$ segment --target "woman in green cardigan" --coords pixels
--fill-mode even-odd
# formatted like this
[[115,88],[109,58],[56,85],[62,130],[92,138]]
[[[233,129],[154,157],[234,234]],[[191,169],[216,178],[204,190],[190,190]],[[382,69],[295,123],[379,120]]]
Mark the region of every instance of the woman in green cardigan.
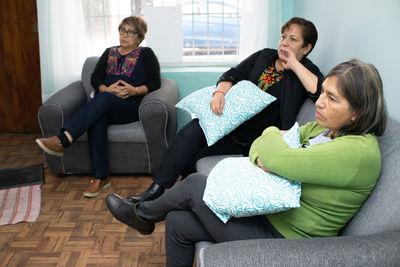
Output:
[[202,199],[206,183],[206,177],[200,174],[193,174],[169,190],[156,200],[133,204],[113,194],[107,196],[107,206],[114,217],[144,234],[151,234],[154,229],[154,223],[166,219],[166,240],[167,266],[191,266],[194,255],[194,244],[199,241],[223,242],[237,240],[263,238],[304,238],[336,236],[339,232],[356,213],[373,189],[380,173],[381,163],[380,153],[376,137],[383,134],[386,126],[386,112],[380,75],[373,65],[361,63],[357,59],[337,65],[329,72],[323,84],[322,92],[316,103],[316,121],[302,126],[300,130],[300,141],[303,148],[290,148],[282,138],[282,133],[277,127],[269,127],[252,144],[249,155],[251,161],[264,170],[302,183],[302,191],[299,208],[264,216],[232,218],[225,224],[205,205]]

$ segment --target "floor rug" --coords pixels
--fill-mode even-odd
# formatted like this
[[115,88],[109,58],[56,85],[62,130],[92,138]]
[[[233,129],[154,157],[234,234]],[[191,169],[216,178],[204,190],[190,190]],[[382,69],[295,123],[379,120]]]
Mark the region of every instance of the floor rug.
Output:
[[32,222],[36,221],[39,215],[41,206],[41,184],[35,185],[12,188],[0,190],[0,225],[13,224],[26,221],[27,222]]
[[4,169],[0,170],[0,225],[15,224],[21,222],[32,222],[36,221],[39,215],[41,206],[41,184],[44,184],[44,167],[41,163],[36,165],[26,166]]

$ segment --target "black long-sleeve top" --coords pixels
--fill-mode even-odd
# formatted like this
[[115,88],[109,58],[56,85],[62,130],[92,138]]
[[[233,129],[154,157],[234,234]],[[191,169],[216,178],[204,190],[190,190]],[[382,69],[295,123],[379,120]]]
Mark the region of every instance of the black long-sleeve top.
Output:
[[[229,135],[237,140],[249,146],[257,137],[261,135],[263,130],[270,126],[276,126],[281,129],[289,129],[294,123],[299,110],[308,95],[314,102],[318,98],[324,78],[318,67],[312,63],[309,59],[304,58],[300,61],[304,66],[318,77],[317,91],[313,94],[309,93],[305,88],[295,73],[291,70],[284,70],[282,80],[272,85],[266,92],[278,98],[258,114],[253,117],[241,125]],[[225,81],[229,81],[234,84],[242,80],[249,80],[257,85],[260,77],[265,69],[273,64],[278,57],[277,49],[263,49],[251,55],[240,63],[223,74],[220,78],[218,82]]]
[[100,58],[91,77],[91,83],[97,94],[99,91],[99,86],[104,84],[104,85],[109,86],[119,80],[123,80],[135,87],[143,85],[147,86],[149,92],[153,91],[160,88],[161,83],[160,66],[157,57],[151,48],[147,47],[141,47],[134,51],[126,55],[122,55],[118,52],[117,47],[112,47],[106,49]]

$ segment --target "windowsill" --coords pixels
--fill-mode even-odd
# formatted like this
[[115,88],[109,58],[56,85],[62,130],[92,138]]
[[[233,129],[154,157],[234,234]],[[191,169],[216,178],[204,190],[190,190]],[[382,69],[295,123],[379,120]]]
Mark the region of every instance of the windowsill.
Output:
[[232,67],[237,65],[239,63],[235,61],[217,62],[204,61],[204,62],[199,61],[193,62],[195,61],[191,62],[164,62],[160,63],[162,72],[186,72],[184,71],[195,72],[199,71],[208,72],[218,72],[225,71]]

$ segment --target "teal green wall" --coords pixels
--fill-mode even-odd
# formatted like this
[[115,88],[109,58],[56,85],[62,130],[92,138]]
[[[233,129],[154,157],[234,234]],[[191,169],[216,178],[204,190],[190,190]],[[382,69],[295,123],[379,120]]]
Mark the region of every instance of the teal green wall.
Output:
[[[166,68],[162,69],[162,77],[170,78],[176,82],[179,88],[180,96],[180,100],[194,91],[208,86],[215,85],[220,76],[229,68],[212,67],[202,68],[177,67],[175,68]],[[178,109],[177,112],[178,126],[178,130],[187,123],[191,119],[188,113]]]
[[317,64],[323,73],[326,73],[337,64],[351,59],[356,58],[368,63],[372,63],[378,70],[381,75],[386,102],[390,116],[400,122],[400,104],[399,106],[400,95],[398,73],[399,73],[400,51],[399,47],[400,39],[399,31],[400,21],[399,10],[400,12],[400,1],[396,0],[345,0],[327,1],[305,0],[296,0],[294,4],[294,15],[306,18],[314,22],[318,31],[318,40],[315,48],[312,52],[309,57],[313,62]]
[[293,17],[294,11],[294,0],[269,0],[268,5],[268,42],[265,46],[269,48],[273,48],[277,49],[279,41],[281,37],[280,31],[283,24]]
[[281,14],[280,9],[281,9],[280,5],[280,1],[269,1],[268,4],[268,34],[267,32],[268,36],[266,47],[271,48],[277,49],[280,38],[280,29],[282,25],[281,17],[280,14]]
[[291,19],[294,15],[294,0],[282,0],[282,23],[284,23]]

